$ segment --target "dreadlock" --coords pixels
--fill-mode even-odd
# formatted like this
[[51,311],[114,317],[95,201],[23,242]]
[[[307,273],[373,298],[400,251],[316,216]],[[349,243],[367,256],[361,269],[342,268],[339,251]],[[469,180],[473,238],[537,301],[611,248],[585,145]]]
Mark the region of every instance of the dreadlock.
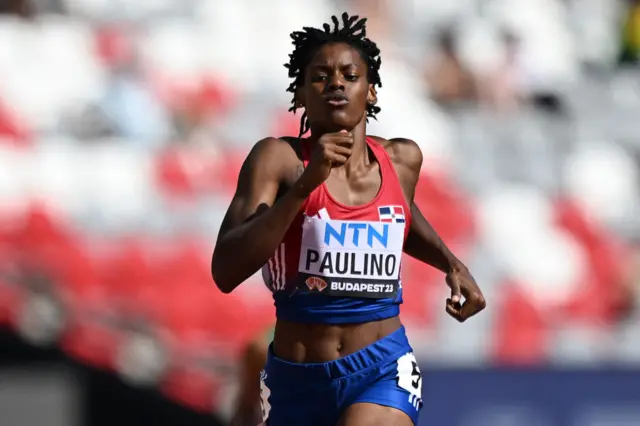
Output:
[[[379,87],[382,86],[379,71],[381,63],[380,52],[376,44],[366,37],[366,18],[359,19],[359,16],[350,16],[346,13],[342,13],[342,29],[336,16],[332,16],[331,19],[334,25],[333,30],[328,23],[323,24],[323,30],[311,27],[303,27],[303,31],[296,31],[290,34],[292,43],[295,47],[293,52],[289,54],[290,62],[284,65],[288,70],[288,76],[294,80],[286,91],[293,93],[292,106],[288,109],[295,114],[298,107],[295,96],[297,89],[304,84],[304,76],[306,68],[319,48],[330,43],[345,43],[356,49],[361,55],[367,66],[367,76],[369,83]],[[366,117],[376,119],[376,114],[382,109],[368,102],[366,109]],[[301,118],[299,138],[310,129],[305,111]]]

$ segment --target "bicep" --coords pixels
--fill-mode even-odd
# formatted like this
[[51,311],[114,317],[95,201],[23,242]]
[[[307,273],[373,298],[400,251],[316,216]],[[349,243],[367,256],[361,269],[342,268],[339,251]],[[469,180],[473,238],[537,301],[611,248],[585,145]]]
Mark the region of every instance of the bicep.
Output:
[[271,139],[266,139],[257,143],[245,160],[241,168],[235,193],[222,223],[219,236],[223,235],[232,229],[243,224],[271,206],[275,202],[280,185],[282,174],[281,162],[273,161],[277,156],[277,151],[281,150],[280,143]]

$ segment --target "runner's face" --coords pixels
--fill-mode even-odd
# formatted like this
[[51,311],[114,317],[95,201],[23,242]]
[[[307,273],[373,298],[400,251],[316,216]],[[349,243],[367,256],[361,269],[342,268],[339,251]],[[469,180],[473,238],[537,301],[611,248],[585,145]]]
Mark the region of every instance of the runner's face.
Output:
[[311,126],[327,132],[335,132],[341,130],[352,130],[365,118],[367,102],[373,97],[373,86],[368,83],[367,76],[367,65],[358,51],[347,44],[341,43],[333,43],[322,46],[312,59],[305,71],[305,83],[300,94]]

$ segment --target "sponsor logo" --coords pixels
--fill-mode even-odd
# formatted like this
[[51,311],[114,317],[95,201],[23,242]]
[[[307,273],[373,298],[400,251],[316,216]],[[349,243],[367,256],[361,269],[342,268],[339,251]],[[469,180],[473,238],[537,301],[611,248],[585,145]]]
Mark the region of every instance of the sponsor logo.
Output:
[[349,293],[381,293],[394,294],[396,291],[396,286],[391,283],[372,283],[350,282],[331,281],[330,290],[333,291]]
[[313,291],[314,289],[320,292],[324,291],[328,286],[328,285],[325,280],[321,279],[322,278],[311,276],[313,277],[306,278],[305,283],[309,289],[309,290]]
[[342,222],[337,223],[325,222],[324,238],[323,239],[325,245],[329,247],[345,247],[345,244],[352,244],[353,248],[357,248],[364,247],[373,248],[375,243],[375,248],[380,249],[387,249],[389,245],[389,224],[357,222],[352,223]]

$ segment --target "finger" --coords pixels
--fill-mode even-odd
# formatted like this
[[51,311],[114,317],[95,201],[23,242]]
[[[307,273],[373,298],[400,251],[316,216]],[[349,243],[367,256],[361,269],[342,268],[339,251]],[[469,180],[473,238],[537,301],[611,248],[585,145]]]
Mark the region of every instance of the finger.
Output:
[[353,147],[354,143],[353,141],[350,141],[346,142],[341,142],[335,145],[337,146],[346,148],[350,149]]
[[340,132],[336,133],[336,135],[349,137],[352,138],[353,138],[353,132],[352,132],[345,130],[341,130]]
[[462,318],[467,319],[475,315],[481,311],[486,307],[486,302],[483,296],[476,293],[474,293],[467,297],[460,310],[460,314]]
[[446,312],[452,317],[458,321],[461,322],[463,321],[460,311],[461,305],[458,303],[454,303],[451,299],[447,299],[446,302]]
[[343,154],[332,153],[328,153],[326,157],[327,160],[331,161],[332,165],[332,166],[343,165],[348,160],[348,156],[342,155]]
[[336,160],[331,156],[336,155],[340,155],[344,156],[348,158],[351,155],[352,151],[351,149],[334,145],[331,145],[323,147],[323,155],[326,160]]
[[467,320],[469,318],[477,314],[472,304],[468,302],[465,302],[459,310],[460,321],[463,322]]
[[331,141],[344,140],[348,141],[349,140],[353,140],[353,135],[350,133],[339,133],[331,135],[330,134],[327,138]]
[[447,283],[451,289],[451,299],[453,303],[459,303],[461,300],[461,285],[459,277],[447,275],[446,280]]
[[336,146],[333,148],[333,152],[337,154],[345,155],[346,156],[350,156],[352,153],[352,149],[347,147],[341,146]]
[[333,145],[340,146],[350,147],[354,144],[354,140],[353,137],[349,136],[339,136],[337,137],[331,141]]
[[322,139],[321,144],[329,146],[332,145],[352,145],[354,140],[353,136],[349,134],[345,134],[339,133],[340,134],[335,134],[328,136]]
[[332,140],[325,143],[325,147],[328,148],[337,147],[341,147],[352,148],[354,143],[353,140],[345,139],[338,139],[336,140]]

